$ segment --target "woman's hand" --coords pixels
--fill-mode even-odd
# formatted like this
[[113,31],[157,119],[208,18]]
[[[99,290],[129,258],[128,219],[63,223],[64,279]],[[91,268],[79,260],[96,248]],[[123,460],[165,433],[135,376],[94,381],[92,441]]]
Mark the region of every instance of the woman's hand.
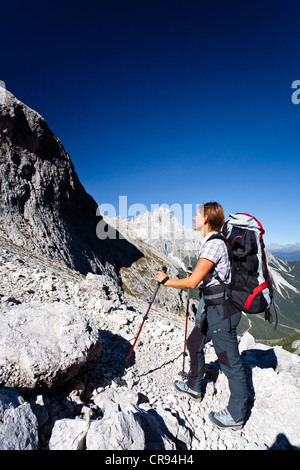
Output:
[[187,289],[194,288],[199,285],[199,284],[203,279],[208,272],[213,268],[214,264],[213,262],[204,258],[200,258],[194,270],[191,275],[181,279],[169,279],[166,273],[159,271],[155,280],[160,283],[166,278],[168,278],[164,285],[167,287],[173,287],[179,289]]
[[156,281],[160,283],[166,278],[168,277],[166,273],[159,271],[156,278]]

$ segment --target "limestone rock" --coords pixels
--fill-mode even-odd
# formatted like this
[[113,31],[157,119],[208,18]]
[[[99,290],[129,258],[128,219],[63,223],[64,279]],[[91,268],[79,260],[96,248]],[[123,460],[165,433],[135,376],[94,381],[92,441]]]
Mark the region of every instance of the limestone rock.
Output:
[[72,419],[63,419],[55,422],[51,436],[49,444],[49,450],[81,450],[85,449],[85,441],[87,432],[89,428],[89,422],[85,420],[79,419],[78,420]]
[[0,390],[0,450],[36,450],[38,447],[38,424],[37,419],[31,409],[30,405],[26,402],[15,392]]
[[2,370],[2,378],[6,384],[10,381],[9,375],[3,377],[3,370],[7,370],[10,365],[19,376],[14,378],[19,386],[39,389],[48,388],[53,389],[61,385],[74,376],[85,362],[94,358],[101,350],[101,342],[99,331],[85,315],[78,308],[64,303],[45,304],[33,303],[10,306],[4,306],[0,312],[0,328],[2,333],[0,341],[0,366]]
[[101,420],[93,421],[90,426],[87,436],[86,445],[87,443],[87,450],[144,450],[145,444],[145,436],[142,428],[132,411],[123,412],[115,411],[106,418],[105,417]]

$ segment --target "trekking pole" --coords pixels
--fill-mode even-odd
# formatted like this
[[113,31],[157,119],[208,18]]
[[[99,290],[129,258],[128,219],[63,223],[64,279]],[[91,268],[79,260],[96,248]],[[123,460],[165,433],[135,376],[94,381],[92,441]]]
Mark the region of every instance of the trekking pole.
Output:
[[[188,288],[187,297],[186,317],[185,328],[184,346],[183,357],[183,368],[181,372],[179,372],[179,375],[185,378],[189,377],[188,376],[188,373],[185,372],[185,358],[188,354],[187,355],[186,350],[187,332],[189,313],[189,303],[190,295],[190,291]],[[188,266],[187,269],[187,277],[189,277],[191,273],[189,272],[188,271],[192,271],[192,267]]]
[[[130,358],[136,343],[143,326],[145,321],[146,320],[151,307],[154,301],[161,283],[157,282],[157,285],[154,292],[149,304],[147,311],[144,317],[141,325],[137,335],[135,339],[134,343],[128,356],[127,361],[128,362]],[[161,270],[162,272],[166,273],[167,271],[167,267],[163,266]]]

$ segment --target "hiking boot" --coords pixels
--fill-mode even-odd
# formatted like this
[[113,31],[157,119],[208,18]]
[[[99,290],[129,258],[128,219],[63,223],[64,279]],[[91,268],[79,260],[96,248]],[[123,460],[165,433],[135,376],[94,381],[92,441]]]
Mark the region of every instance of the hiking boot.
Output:
[[228,428],[237,429],[241,429],[243,426],[244,422],[243,420],[237,421],[234,420],[231,415],[228,411],[226,407],[225,409],[220,411],[221,412],[210,412],[208,416],[214,425],[221,429]]
[[201,401],[202,399],[202,397],[201,392],[197,392],[188,387],[184,382],[177,380],[174,383],[174,385],[177,391],[178,391],[189,396],[196,401]]

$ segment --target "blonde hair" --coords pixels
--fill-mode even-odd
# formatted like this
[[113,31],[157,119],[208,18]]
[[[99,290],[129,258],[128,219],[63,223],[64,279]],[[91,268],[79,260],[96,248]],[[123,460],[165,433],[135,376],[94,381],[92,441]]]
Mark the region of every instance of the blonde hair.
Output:
[[203,216],[208,216],[208,223],[212,231],[216,231],[220,232],[225,220],[224,212],[222,207],[219,203],[215,202],[209,202],[199,206],[197,211],[201,212]]

